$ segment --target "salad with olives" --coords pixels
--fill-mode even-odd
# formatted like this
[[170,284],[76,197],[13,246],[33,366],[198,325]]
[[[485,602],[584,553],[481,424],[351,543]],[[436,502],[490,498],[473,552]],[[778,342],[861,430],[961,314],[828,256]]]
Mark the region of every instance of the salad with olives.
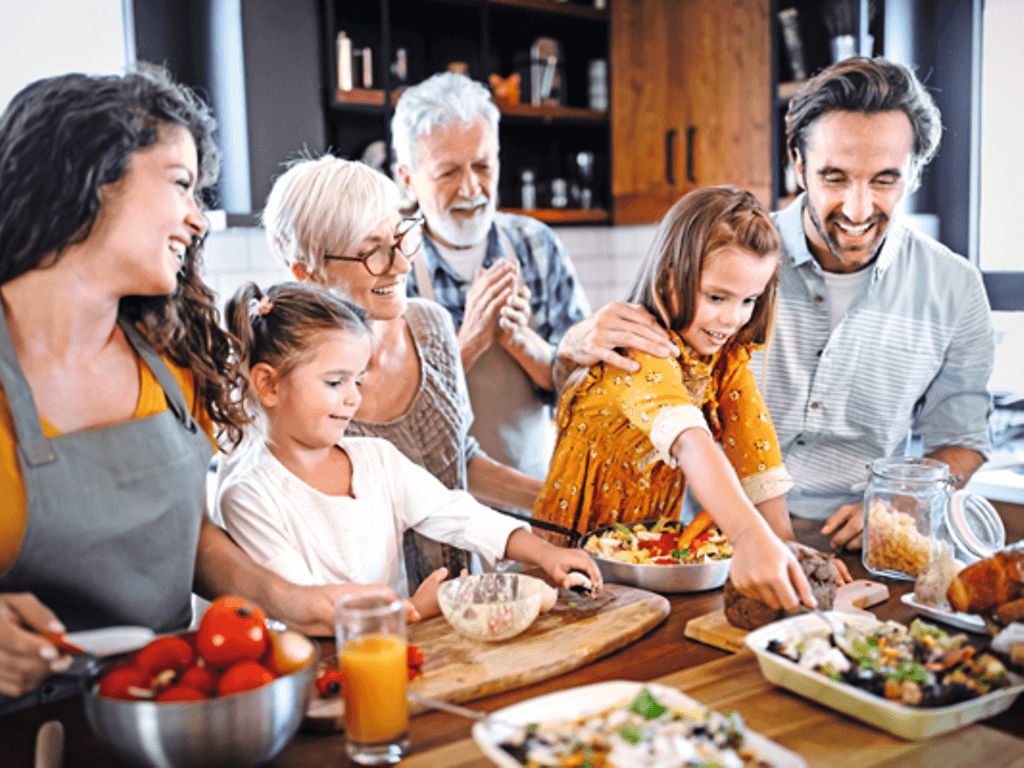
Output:
[[828,638],[795,635],[769,641],[767,649],[802,666],[895,702],[917,707],[940,707],[979,697],[1012,684],[1008,670],[997,658],[970,645],[965,634],[951,635],[937,627],[915,619],[909,627],[892,621],[872,626],[846,625],[845,651],[833,644]]

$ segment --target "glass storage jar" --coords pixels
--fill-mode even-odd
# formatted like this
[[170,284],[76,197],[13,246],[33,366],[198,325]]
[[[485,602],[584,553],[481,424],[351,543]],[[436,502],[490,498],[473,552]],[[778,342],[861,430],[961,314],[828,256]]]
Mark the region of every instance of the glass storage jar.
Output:
[[872,575],[914,580],[931,560],[953,558],[967,564],[988,556],[1005,545],[1005,530],[998,513],[984,498],[960,490],[951,496],[953,484],[959,480],[949,474],[948,464],[934,459],[902,457],[876,459],[871,466],[871,475],[865,492],[864,511],[863,564]]
[[865,492],[864,511],[863,563],[870,573],[876,576],[914,580],[932,558],[951,557],[953,549],[944,524],[944,516],[953,480],[946,463],[932,459],[904,457],[889,457],[875,460],[871,466],[871,475]]

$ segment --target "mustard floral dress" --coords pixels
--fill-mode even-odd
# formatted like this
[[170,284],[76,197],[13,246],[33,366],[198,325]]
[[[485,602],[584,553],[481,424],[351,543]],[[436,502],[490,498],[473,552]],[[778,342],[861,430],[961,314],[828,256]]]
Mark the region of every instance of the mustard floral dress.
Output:
[[785,493],[794,485],[783,464],[775,431],[749,366],[751,351],[757,347],[729,346],[708,359],[691,352],[679,335],[671,334],[681,353],[678,358],[659,358],[636,352],[630,353],[642,366],[634,375],[602,362],[593,366],[579,386],[564,393],[557,414],[559,437],[543,489],[535,502],[533,517],[585,533],[616,522],[633,522],[666,516],[676,519],[687,481],[668,451],[684,428],[705,428],[721,446],[754,505]]

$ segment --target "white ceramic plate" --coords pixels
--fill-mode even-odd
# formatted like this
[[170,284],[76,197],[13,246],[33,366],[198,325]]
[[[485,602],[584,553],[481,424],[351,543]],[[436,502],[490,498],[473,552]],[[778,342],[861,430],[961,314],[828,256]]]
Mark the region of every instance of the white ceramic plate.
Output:
[[959,612],[928,605],[916,601],[914,594],[910,592],[901,596],[901,602],[928,617],[954,627],[979,634],[989,634],[986,628],[984,620],[977,615]]
[[[747,646],[757,654],[762,674],[770,682],[906,739],[922,739],[938,735],[993,716],[1008,709],[1024,688],[1023,683],[964,702],[939,708],[918,708],[895,703],[845,683],[835,681],[815,671],[803,668],[788,659],[767,650],[769,641],[786,637],[794,633],[825,638],[830,634],[825,621],[812,614],[805,614],[784,619],[753,631],[745,639]],[[881,623],[868,617],[832,611],[839,619],[853,625],[870,626]]]
[[[663,704],[682,708],[702,705],[675,689],[657,684],[619,680],[572,688],[527,700],[491,713],[492,717],[503,722],[499,723],[489,721],[477,722],[472,729],[472,736],[485,755],[500,768],[522,768],[522,764],[498,746],[514,733],[506,723],[521,726],[536,722],[561,721],[595,713],[633,699],[645,687]],[[806,768],[807,764],[800,756],[748,729],[747,742],[760,759],[778,768]]]
[[139,626],[115,626],[68,633],[65,639],[70,643],[95,656],[104,657],[136,650],[144,646],[157,636],[151,628]]

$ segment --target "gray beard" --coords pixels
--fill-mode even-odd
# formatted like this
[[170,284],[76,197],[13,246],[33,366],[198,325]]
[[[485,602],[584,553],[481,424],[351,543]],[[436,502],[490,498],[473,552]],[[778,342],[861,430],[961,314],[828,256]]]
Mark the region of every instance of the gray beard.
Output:
[[428,229],[451,245],[457,247],[470,247],[482,241],[487,235],[493,222],[496,207],[493,201],[488,201],[487,205],[477,214],[472,218],[463,223],[459,223],[449,212],[445,211],[436,217],[425,214]]

